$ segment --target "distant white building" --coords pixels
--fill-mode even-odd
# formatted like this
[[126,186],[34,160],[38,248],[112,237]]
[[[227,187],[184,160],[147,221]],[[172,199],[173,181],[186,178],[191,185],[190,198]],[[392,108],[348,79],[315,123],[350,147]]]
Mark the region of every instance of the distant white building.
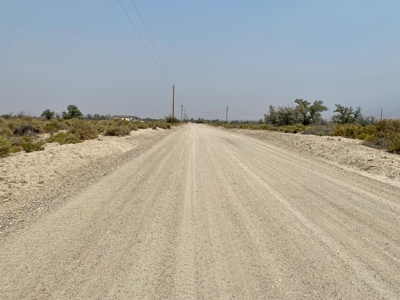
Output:
[[116,115],[111,118],[116,119],[120,119],[130,121],[135,121],[140,119],[136,116],[122,115]]

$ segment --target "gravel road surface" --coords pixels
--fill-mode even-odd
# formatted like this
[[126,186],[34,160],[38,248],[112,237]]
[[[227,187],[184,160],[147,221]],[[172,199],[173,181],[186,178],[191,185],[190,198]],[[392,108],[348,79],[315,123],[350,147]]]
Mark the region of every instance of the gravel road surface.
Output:
[[307,157],[260,140],[203,125],[189,124],[170,134],[152,148],[118,168],[70,199],[63,205],[32,224],[7,236],[0,246],[0,299],[303,299],[400,299],[400,189],[392,185]]

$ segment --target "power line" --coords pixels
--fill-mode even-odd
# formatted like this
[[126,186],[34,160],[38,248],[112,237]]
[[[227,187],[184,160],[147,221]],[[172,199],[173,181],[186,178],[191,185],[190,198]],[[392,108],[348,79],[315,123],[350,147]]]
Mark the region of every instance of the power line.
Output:
[[221,113],[225,112],[225,110],[223,111],[199,111],[185,110],[187,112],[203,113]]
[[167,82],[170,87],[171,85],[170,83],[163,72],[159,66],[151,53],[143,39],[138,31],[130,17],[125,8],[121,2],[120,0],[118,0],[118,1],[120,5],[124,11],[130,22],[132,26],[135,30],[139,37],[153,61],[164,78]]
[[131,1],[134,6],[137,13],[138,14],[141,21],[150,40],[161,62],[168,76],[172,83],[174,82],[174,81],[168,71],[157,49],[154,43],[152,38],[151,37],[143,20],[140,13],[139,13],[138,9],[133,0],[131,0]]

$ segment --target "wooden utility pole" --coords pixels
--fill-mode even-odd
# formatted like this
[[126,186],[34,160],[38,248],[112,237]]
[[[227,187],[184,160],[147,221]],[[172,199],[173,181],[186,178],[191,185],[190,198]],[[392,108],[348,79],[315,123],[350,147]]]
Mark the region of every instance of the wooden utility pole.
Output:
[[172,89],[173,87],[172,102],[172,125],[174,125],[174,96],[175,86],[173,85]]
[[380,120],[382,121],[383,114],[383,110],[381,108],[381,113]]
[[226,123],[228,123],[228,105],[226,108]]
[[181,104],[181,122],[182,124],[183,110],[183,104]]

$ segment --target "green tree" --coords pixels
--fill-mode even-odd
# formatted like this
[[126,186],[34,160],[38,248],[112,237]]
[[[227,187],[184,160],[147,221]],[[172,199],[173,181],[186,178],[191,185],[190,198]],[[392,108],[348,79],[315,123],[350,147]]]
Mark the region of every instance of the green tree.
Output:
[[46,118],[44,119],[49,120],[53,118],[55,114],[55,112],[54,111],[50,111],[50,109],[46,109],[46,110],[42,112],[41,117]]
[[362,107],[357,107],[355,110],[351,107],[346,107],[339,104],[335,104],[336,108],[335,113],[338,113],[332,117],[332,121],[335,123],[342,124],[354,123],[359,121],[362,119],[361,108]]
[[270,124],[275,125],[277,124],[277,114],[274,106],[270,105],[269,108],[269,114],[264,114],[264,119],[266,124]]
[[316,100],[311,106],[311,103],[306,100],[300,99],[296,99],[295,102],[297,104],[296,108],[298,120],[297,121],[301,123],[303,125],[315,124],[320,122],[321,120],[321,114],[323,111],[327,111],[328,109],[327,107],[323,105],[323,101],[321,100]]
[[172,118],[171,114],[167,117],[165,117],[165,121],[168,123],[173,123],[177,124],[175,123],[180,123],[180,119],[179,121],[176,117]]
[[74,105],[68,105],[67,110],[69,111],[67,112],[62,112],[62,115],[63,119],[81,118],[83,115],[79,109]]

